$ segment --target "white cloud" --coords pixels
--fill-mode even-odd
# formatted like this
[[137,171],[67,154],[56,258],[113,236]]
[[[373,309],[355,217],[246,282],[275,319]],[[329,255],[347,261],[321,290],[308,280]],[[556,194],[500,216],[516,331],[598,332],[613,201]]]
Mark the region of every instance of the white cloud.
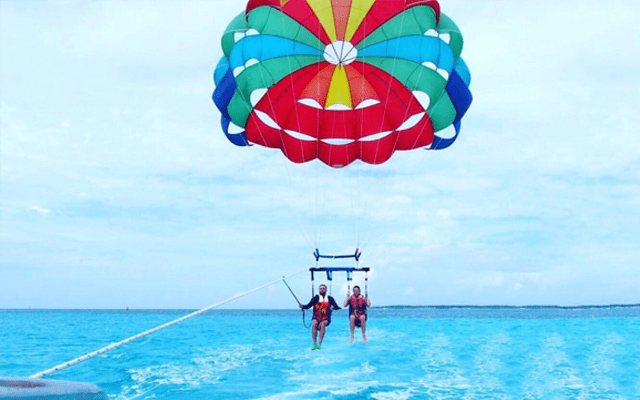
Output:
[[[624,1],[607,2],[607,19],[599,6],[578,1],[549,4],[486,1],[442,3],[443,11],[454,19],[466,37],[463,55],[471,70],[474,100],[457,143],[446,151],[396,153],[389,162],[375,168],[361,163],[336,171],[317,163],[293,165],[278,150],[236,147],[227,142],[219,127],[219,115],[211,101],[212,71],[221,53],[219,41],[226,24],[242,9],[222,2],[38,2],[26,3],[2,1],[0,32],[0,105],[0,267],[9,282],[23,282],[28,275],[33,290],[0,284],[0,307],[52,306],[85,307],[160,307],[198,307],[313,264],[311,253],[316,245],[324,252],[349,252],[359,244],[363,252],[362,264],[371,265],[370,292],[377,306],[411,300],[414,304],[576,303],[632,301],[640,284],[635,269],[640,259],[640,171],[640,156],[637,88],[640,84],[640,41],[636,40],[638,4]],[[247,307],[290,307],[290,295],[272,289],[273,303],[265,304],[263,296],[237,303]],[[306,293],[309,283],[305,273],[292,280],[294,290]],[[59,289],[48,289],[44,282],[55,282]],[[83,284],[90,289],[68,291]]]
[[413,287],[409,287],[405,289],[403,293],[404,297],[408,297],[409,298],[414,294],[415,290]]
[[51,210],[43,207],[35,206],[31,206],[30,208],[29,206],[29,211],[33,211],[40,214],[50,214],[51,212]]

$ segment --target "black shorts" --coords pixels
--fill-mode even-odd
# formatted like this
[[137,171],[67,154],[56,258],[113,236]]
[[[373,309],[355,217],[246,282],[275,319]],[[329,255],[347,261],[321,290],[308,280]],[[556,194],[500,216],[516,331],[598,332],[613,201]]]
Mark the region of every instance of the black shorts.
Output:
[[[327,322],[326,326],[328,327],[329,326],[331,322],[331,318],[324,318],[326,319],[319,320],[318,323],[318,330],[320,327],[321,322],[326,320]],[[316,316],[314,315],[312,318],[312,320],[317,320]]]
[[[356,315],[355,322],[355,327],[359,327],[360,329],[361,325],[361,321],[360,318]],[[364,314],[365,318],[365,322],[368,319],[367,314]]]

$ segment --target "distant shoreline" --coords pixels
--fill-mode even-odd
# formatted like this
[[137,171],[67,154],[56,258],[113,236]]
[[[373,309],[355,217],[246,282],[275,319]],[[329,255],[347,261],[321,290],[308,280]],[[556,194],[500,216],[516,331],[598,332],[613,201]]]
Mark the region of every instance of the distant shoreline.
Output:
[[571,306],[549,305],[526,305],[522,306],[506,305],[420,305],[416,306],[410,305],[398,305],[371,307],[373,308],[388,309],[595,309],[622,308],[640,308],[640,303],[635,304],[620,304],[598,305],[583,305]]

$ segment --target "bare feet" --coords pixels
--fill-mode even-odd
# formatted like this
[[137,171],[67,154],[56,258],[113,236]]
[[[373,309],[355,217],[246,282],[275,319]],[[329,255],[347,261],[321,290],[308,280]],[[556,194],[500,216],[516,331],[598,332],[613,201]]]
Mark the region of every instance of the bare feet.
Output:
[[351,345],[354,341],[354,337],[353,333],[350,337],[350,343]]
[[363,341],[366,345],[368,342],[367,337],[365,336],[363,336]]

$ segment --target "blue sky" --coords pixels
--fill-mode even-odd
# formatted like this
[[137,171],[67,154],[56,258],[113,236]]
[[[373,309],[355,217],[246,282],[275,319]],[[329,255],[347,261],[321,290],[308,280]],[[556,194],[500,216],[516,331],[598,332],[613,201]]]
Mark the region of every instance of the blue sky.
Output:
[[[218,112],[211,101],[213,69],[221,55],[219,40],[227,23],[244,8],[241,1],[156,1],[152,2],[6,1],[0,5],[0,308],[199,308],[300,270],[289,282],[301,299],[310,296],[308,268],[314,266],[313,250],[340,253],[362,248],[361,266],[371,266],[369,289],[374,305],[407,304],[600,304],[640,302],[640,99],[640,39],[637,27],[640,3],[625,1],[593,1],[441,1],[442,10],[458,24],[465,38],[463,57],[471,69],[474,101],[463,123],[462,135],[452,148],[439,152],[415,151],[395,154],[389,163],[375,167],[362,164],[336,171],[316,163],[293,165],[274,149],[233,147],[221,132]],[[292,308],[296,304],[284,285],[278,285],[227,306],[233,308]],[[345,279],[336,276],[332,293],[341,300],[345,289]]]

